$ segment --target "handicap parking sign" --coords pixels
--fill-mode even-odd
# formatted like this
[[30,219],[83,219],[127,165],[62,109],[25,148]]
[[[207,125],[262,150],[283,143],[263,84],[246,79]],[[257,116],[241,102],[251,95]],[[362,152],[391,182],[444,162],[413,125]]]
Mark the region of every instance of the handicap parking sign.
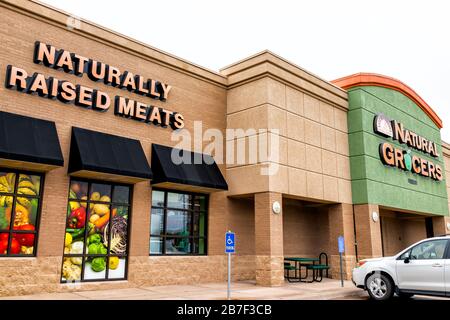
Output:
[[345,251],[344,241],[344,237],[343,236],[339,236],[338,239],[338,252],[340,253],[344,253]]
[[225,237],[225,253],[235,253],[235,233],[231,232],[226,232]]

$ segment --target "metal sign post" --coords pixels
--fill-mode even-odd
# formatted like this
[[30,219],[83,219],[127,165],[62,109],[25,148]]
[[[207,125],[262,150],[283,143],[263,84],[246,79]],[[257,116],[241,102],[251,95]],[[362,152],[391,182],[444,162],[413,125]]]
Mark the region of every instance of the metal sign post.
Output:
[[344,241],[344,237],[343,236],[339,236],[338,239],[338,248],[340,260],[340,271],[341,287],[344,287],[343,274],[343,259],[342,255],[345,251]]
[[230,300],[231,298],[231,254],[236,252],[235,251],[235,233],[231,232],[232,231],[227,231],[225,234],[225,252],[228,256],[228,276],[227,295],[227,299]]

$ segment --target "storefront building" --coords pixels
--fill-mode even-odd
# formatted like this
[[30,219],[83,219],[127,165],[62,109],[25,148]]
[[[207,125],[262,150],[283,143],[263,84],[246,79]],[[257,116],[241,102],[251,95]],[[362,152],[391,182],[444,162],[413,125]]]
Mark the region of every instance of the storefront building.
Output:
[[[0,2],[0,37],[2,41],[0,56],[0,267],[0,295],[16,295],[43,292],[123,288],[128,287],[222,281],[226,280],[225,231],[233,230],[238,238],[237,252],[233,257],[233,280],[256,280],[257,284],[270,286],[283,285],[283,256],[317,256],[322,252],[327,253],[331,267],[330,277],[337,277],[339,261],[337,237],[345,236],[344,268],[347,278],[358,259],[392,254],[418,239],[448,232],[448,184],[446,179],[450,156],[450,146],[440,140],[441,119],[413,90],[398,80],[374,74],[359,74],[328,82],[267,51],[230,65],[217,73],[208,70],[91,23],[78,21],[57,10],[35,2],[7,0]],[[269,157],[246,152],[240,161],[225,161],[226,156],[239,154],[239,145],[250,145],[256,141],[277,141],[277,155]],[[224,153],[208,149],[211,138],[197,131],[199,121],[203,132],[212,130],[223,138]],[[179,128],[191,133],[190,148],[181,148],[173,137]],[[187,161],[174,164],[174,152]]]
[[448,207],[447,186],[445,180],[448,157],[448,145],[442,142],[440,136],[442,121],[426,103],[411,88],[397,80],[385,76],[373,74],[357,74],[333,81],[338,85],[347,89],[349,96],[349,110],[348,114],[350,157],[352,184],[352,192],[355,215],[356,234],[371,234],[358,242],[358,250],[359,258],[383,255],[387,256],[392,255],[409,245],[424,238],[447,233],[444,216],[448,216]]

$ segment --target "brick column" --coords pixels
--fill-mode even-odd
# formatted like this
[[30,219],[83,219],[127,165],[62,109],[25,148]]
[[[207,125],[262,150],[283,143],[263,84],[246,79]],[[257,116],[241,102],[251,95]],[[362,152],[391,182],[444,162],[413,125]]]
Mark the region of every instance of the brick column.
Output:
[[328,211],[329,227],[329,263],[331,267],[330,274],[333,279],[340,279],[340,258],[338,248],[338,236],[344,236],[345,246],[345,251],[343,255],[343,273],[345,279],[351,279],[352,268],[356,265],[355,245],[354,226],[352,204],[337,204],[329,207]]
[[272,204],[275,200],[282,204],[282,196],[280,193],[267,192],[255,194],[255,244],[256,266],[256,281],[257,285],[268,286],[279,286],[284,284],[283,249],[283,223],[282,212],[276,214],[272,212]]
[[446,234],[450,233],[450,232],[447,228],[446,224],[449,222],[450,222],[450,218],[449,217],[437,216],[436,217],[432,217],[433,226],[433,230],[434,236],[437,236]]
[[377,212],[379,215],[379,210],[378,205],[366,204],[354,205],[355,217],[356,231],[357,253],[360,260],[365,258],[380,257],[382,256],[382,243],[380,221],[374,222],[372,218],[372,212]]

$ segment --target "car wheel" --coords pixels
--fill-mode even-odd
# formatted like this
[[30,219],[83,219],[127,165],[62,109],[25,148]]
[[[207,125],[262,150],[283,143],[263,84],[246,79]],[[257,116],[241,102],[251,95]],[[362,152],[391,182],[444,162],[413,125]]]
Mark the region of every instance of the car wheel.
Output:
[[371,299],[381,301],[387,300],[391,298],[394,292],[392,281],[386,276],[380,273],[375,273],[367,278],[366,283],[366,287],[368,292]]
[[404,293],[400,292],[396,294],[399,296],[397,297],[404,299],[408,299],[414,296],[414,294],[410,293]]

